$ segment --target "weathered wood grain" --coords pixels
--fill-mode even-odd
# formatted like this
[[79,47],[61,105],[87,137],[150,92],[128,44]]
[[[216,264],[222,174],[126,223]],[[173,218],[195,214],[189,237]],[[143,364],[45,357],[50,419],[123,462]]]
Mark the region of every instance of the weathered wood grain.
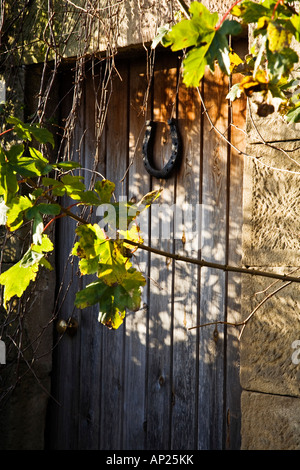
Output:
[[[101,379],[101,394],[100,447],[103,449],[120,449],[122,444],[122,428],[124,400],[124,337],[126,327],[124,323],[118,330],[103,330],[103,338],[102,351],[100,351],[102,372]],[[117,201],[122,197],[126,197],[126,189],[125,182],[121,182],[128,164],[128,123],[127,119],[128,107],[128,67],[126,62],[118,66],[118,72],[121,78],[115,77],[113,84],[113,90],[108,111],[106,133],[106,178],[115,182],[116,186],[115,195]]]
[[[135,312],[128,312],[126,320],[125,361],[124,406],[123,437],[123,448],[128,450],[135,449],[143,449],[145,445],[145,422],[146,392],[147,357],[148,296],[148,283],[143,289],[141,305],[139,310]],[[144,137],[146,113],[144,106],[144,99],[148,84],[146,64],[143,60],[135,66],[130,75],[129,104],[129,151],[128,186],[128,200],[138,202],[150,189],[150,176],[145,170],[142,158],[142,142]],[[139,249],[133,256],[132,261],[135,267],[148,279],[149,269],[149,253]],[[148,244],[148,224],[149,210],[140,219],[140,227],[144,237],[144,242]]]
[[[170,425],[172,372],[171,368],[172,338],[173,292],[173,263],[170,259],[151,254],[149,309],[148,375],[147,418],[147,448],[154,449],[170,448]],[[153,98],[153,118],[157,125],[154,148],[154,160],[157,167],[161,168],[169,159],[171,150],[171,141],[167,121],[171,116],[173,105],[176,101],[177,77],[177,61],[173,58],[167,59],[163,57],[157,60],[154,75]],[[152,189],[164,188],[157,204],[151,208],[151,245],[168,251],[173,251],[173,235],[164,232],[168,227],[168,211],[174,202],[175,176],[171,176],[168,180],[158,180],[152,177]],[[162,209],[162,216],[157,213]],[[161,227],[158,225],[161,216]],[[154,209],[159,211],[155,213]]]
[[[175,262],[174,269],[174,302],[173,325],[172,378],[172,410],[171,433],[171,449],[194,449],[197,444],[195,436],[197,427],[198,352],[198,330],[188,330],[192,326],[198,324],[199,304],[199,270],[197,266],[186,263]],[[185,256],[198,258],[198,236],[196,216],[200,200],[201,186],[201,105],[196,89],[187,89],[181,82],[178,97],[178,119],[182,143],[182,161],[180,169],[176,176],[176,206],[178,213],[182,218],[182,223],[178,225],[178,231],[175,235],[175,252]]]
[[[205,115],[203,127],[202,205],[202,245],[201,256],[204,260],[224,262],[226,253],[227,181],[227,163],[228,151],[226,143],[213,131]],[[223,445],[223,426],[224,372],[224,337],[223,328],[208,327],[200,329],[199,348],[199,418],[198,430],[199,436],[198,445],[200,449],[221,449]],[[226,288],[226,276],[223,272],[207,268],[201,268],[201,274],[200,323],[203,324],[217,320],[224,320],[225,312]],[[213,123],[222,133],[226,132],[228,125],[228,107],[225,99],[227,86],[220,72],[217,68],[215,74],[207,72],[204,78],[203,89],[204,102]]]
[[[241,389],[239,377],[239,365],[240,361],[239,352],[239,339],[238,341],[239,330],[229,326],[226,330],[227,345],[226,350],[226,448],[230,449],[232,448],[236,449],[240,447],[240,430],[241,414],[240,403]],[[242,262],[242,232],[241,228],[243,223],[243,156],[237,152],[234,148],[230,148],[230,155],[228,179],[229,188],[228,197],[228,252],[227,254],[228,264],[236,266],[241,266]],[[234,146],[242,151],[245,150],[245,142],[246,100],[240,99],[232,103],[230,121],[231,119],[230,140]],[[232,323],[241,321],[241,276],[236,273],[228,273],[227,321]],[[238,83],[240,77],[235,75],[234,80]]]
[[[181,262],[140,250],[131,260],[147,276],[147,286],[143,289],[141,309],[127,314],[124,324],[116,331],[107,330],[98,321],[98,307],[74,311],[74,295],[88,280],[78,278],[77,268],[68,257],[74,241],[72,235],[76,223],[62,219],[58,226],[58,285],[63,279],[64,270],[74,278],[65,296],[62,290],[60,299],[65,301],[59,314],[61,318],[76,317],[80,323],[77,333],[72,339],[65,334],[56,350],[54,395],[62,406],[52,406],[51,444],[53,448],[119,450],[141,449],[166,450],[239,448],[239,396],[237,339],[230,328],[211,327],[189,330],[191,326],[216,320],[237,319],[239,315],[240,284],[237,275]],[[150,190],[163,188],[162,195],[149,213],[149,220],[145,227],[145,243],[153,247],[214,262],[239,264],[242,192],[242,161],[213,130],[205,116],[196,90],[188,89],[178,81],[178,57],[166,53],[157,55],[147,114],[143,114],[144,96],[148,81],[145,58],[131,57],[116,62],[118,73],[114,80],[104,133],[99,143],[94,132],[95,107],[92,77],[87,73],[83,103],[79,114],[75,140],[72,144],[73,154],[88,169],[95,169],[116,183],[115,198],[138,199]],[[171,145],[167,119],[177,116],[183,145],[182,164],[169,180],[158,180],[150,176],[144,168],[141,149],[146,119],[153,118],[157,125],[154,153],[156,167],[162,167],[170,157]],[[214,124],[237,145],[242,134],[233,127],[229,128],[229,109],[225,98],[229,85],[217,70],[215,75],[206,74],[202,89],[204,100]],[[235,104],[232,110],[232,121],[241,128],[244,123],[243,110]],[[183,213],[183,223],[174,234],[174,203]],[[201,223],[196,224],[196,205],[201,205]],[[92,172],[86,170],[84,174],[87,185],[91,180]],[[192,211],[191,222],[183,205],[187,203]],[[161,225],[156,229],[160,211]],[[71,103],[64,102],[65,112]]]

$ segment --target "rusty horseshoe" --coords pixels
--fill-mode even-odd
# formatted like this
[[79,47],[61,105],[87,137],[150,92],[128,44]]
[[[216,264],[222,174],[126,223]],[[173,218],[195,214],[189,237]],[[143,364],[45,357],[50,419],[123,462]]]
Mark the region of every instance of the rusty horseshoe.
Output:
[[176,121],[173,117],[167,121],[170,129],[172,148],[171,156],[165,166],[161,169],[157,169],[152,166],[153,158],[153,145],[155,133],[155,127],[156,123],[153,121],[146,121],[146,129],[144,138],[143,143],[143,159],[144,165],[148,173],[156,178],[161,179],[166,179],[170,177],[173,171],[178,164],[180,160],[181,154],[181,143]]

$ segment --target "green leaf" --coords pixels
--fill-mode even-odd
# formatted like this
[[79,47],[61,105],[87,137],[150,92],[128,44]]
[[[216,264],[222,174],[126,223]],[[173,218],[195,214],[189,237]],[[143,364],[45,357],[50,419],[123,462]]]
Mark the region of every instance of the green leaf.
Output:
[[291,32],[288,29],[285,23],[285,27],[277,21],[269,22],[267,29],[269,44],[269,48],[271,52],[280,52],[284,49],[289,47],[293,36]]
[[78,193],[77,192],[78,199],[80,202],[80,203],[88,205],[97,205],[97,206],[101,204],[101,202],[99,196],[93,191],[90,190]]
[[289,75],[292,70],[294,66],[298,61],[298,55],[292,48],[286,48],[276,53],[268,51],[267,56],[268,63],[268,67],[272,76],[272,81],[275,81],[277,84],[281,78]]
[[0,284],[4,286],[4,291],[3,304],[4,308],[7,308],[7,304],[10,299],[15,296],[20,297],[25,292],[31,281],[35,280],[40,264],[50,269],[51,269],[50,263],[45,259],[44,254],[46,252],[52,251],[53,245],[47,235],[43,235],[41,238],[41,244],[37,245],[33,245],[29,248],[20,261],[4,272],[0,276]]
[[207,53],[207,61],[209,66],[212,71],[214,70],[214,65],[215,61],[217,61],[223,73],[230,76],[230,66],[231,64],[229,55],[230,51],[227,38],[226,36],[222,34],[222,27],[216,33],[211,44]]
[[115,291],[113,287],[110,287],[99,281],[90,284],[84,289],[76,293],[75,304],[77,308],[85,308],[99,303],[100,309],[98,319],[101,323],[109,328],[117,329],[122,323],[125,316],[125,309],[120,310],[114,302],[114,297]]
[[109,203],[111,200],[113,193],[115,189],[115,184],[112,182],[108,180],[104,179],[105,180],[97,181],[94,186],[94,189],[99,196],[101,201],[101,204]]
[[75,244],[71,253],[80,257],[88,259],[94,258],[100,254],[103,249],[102,245],[107,241],[104,233],[98,225],[98,224],[91,225],[90,223],[85,225],[81,225],[77,227],[76,232],[80,237],[80,241]]
[[205,72],[207,61],[205,57],[208,47],[203,47],[199,48],[194,48],[187,53],[186,57],[183,62],[183,80],[184,84],[188,87],[198,87],[203,76]]
[[77,162],[71,161],[67,161],[65,162],[61,162],[53,166],[64,169],[69,170],[79,168],[82,166]]
[[20,159],[24,152],[24,145],[22,144],[15,144],[6,152],[7,160],[11,163],[18,163],[16,162]]
[[264,6],[262,4],[250,1],[245,1],[240,4],[233,7],[231,11],[231,15],[242,18],[243,22],[247,24],[254,23],[258,22],[259,18],[263,16],[267,16],[270,14],[270,10]]
[[29,129],[33,136],[38,142],[43,144],[50,143],[54,149],[55,145],[54,138],[52,133],[45,128],[41,128],[37,125],[35,126],[30,126]]
[[23,155],[24,153],[24,148],[23,144],[17,145],[12,146],[10,150],[7,153],[7,159],[9,162],[11,171],[13,171],[25,177],[34,177],[39,176],[45,173],[50,171],[52,168],[47,159],[36,149],[29,147],[30,156]]
[[296,14],[290,18],[290,21],[292,25],[294,28],[294,34],[297,41],[300,41],[300,15]]
[[44,128],[41,128],[38,123],[32,125],[23,123],[21,120],[15,117],[8,117],[7,122],[14,125],[14,129],[18,136],[23,140],[27,141],[31,141],[33,136],[38,142],[43,144],[50,143],[54,149],[55,144],[54,142],[54,138],[51,132]]
[[294,109],[289,110],[287,114],[286,115],[287,121],[292,123],[296,123],[300,122],[300,104],[299,104],[293,108]]
[[223,35],[239,35],[242,31],[242,27],[240,23],[238,21],[234,20],[225,20],[222,24],[218,31]]
[[15,230],[19,228],[23,223],[24,214],[27,210],[33,206],[33,202],[26,196],[19,196],[12,199],[12,200],[9,206],[9,210],[7,214],[7,225],[10,230]]
[[191,3],[189,10],[191,16],[191,20],[197,24],[200,30],[202,30],[205,32],[216,27],[219,17],[217,12],[212,13],[201,3],[196,1]]
[[86,275],[94,274],[98,272],[99,262],[99,257],[97,256],[93,258],[82,258],[79,262],[79,267],[81,274]]
[[16,173],[12,168],[9,162],[6,161],[0,164],[0,193],[4,198],[4,203],[9,203],[15,196],[19,189],[18,181],[17,178]]
[[59,214],[61,210],[61,208],[59,204],[51,203],[41,203],[36,206],[40,213],[47,215],[54,215],[54,216]]
[[33,230],[32,228],[33,234],[32,238],[34,244],[41,244],[42,240],[42,236],[44,228],[43,219],[39,211],[37,211],[34,218],[33,223]]
[[212,13],[201,3],[193,2],[190,7],[191,19],[184,19],[173,27],[170,32],[165,35],[163,44],[167,46],[171,45],[172,50],[176,51],[188,48],[192,46],[200,47],[202,46],[206,47],[210,43],[215,32],[215,26],[218,20],[218,13]]
[[131,268],[126,273],[120,284],[108,285],[101,280],[95,282],[90,284],[84,289],[80,291],[76,294],[75,305],[79,308],[85,308],[99,303],[100,308],[99,317],[99,321],[109,328],[117,329],[122,323],[125,316],[126,309],[132,310],[134,311],[140,308],[141,298],[141,294],[140,287],[145,285],[145,280],[142,275],[133,268]]
[[172,50],[175,51],[181,50],[187,48],[191,46],[195,46],[199,41],[200,36],[200,32],[198,28],[196,23],[190,20],[186,19],[175,25],[170,32],[166,34],[164,41],[164,45],[171,45]]
[[63,183],[66,194],[75,200],[80,200],[80,196],[83,190],[84,191],[85,190],[85,186],[83,182],[82,183],[83,177],[80,176],[66,175],[61,178],[61,182]]
[[230,101],[234,101],[235,99],[240,98],[243,93],[242,89],[240,88],[240,84],[238,83],[231,87],[230,92],[227,94],[226,99],[229,99]]
[[38,244],[33,244],[31,248],[36,252],[41,253],[45,253],[50,252],[54,249],[53,244],[49,237],[45,234],[43,234],[41,238],[41,242]]
[[170,27],[169,25],[165,25],[158,28],[156,37],[153,40],[151,46],[152,49],[155,49],[159,43],[161,43],[165,46],[169,45],[171,44],[167,44],[167,42],[165,38],[166,34],[170,31]]
[[29,286],[30,282],[35,280],[39,268],[38,263],[27,266],[29,267],[22,266],[22,260],[16,264],[0,275],[0,284],[5,285],[4,291],[3,304],[4,308],[7,308],[7,304],[10,299],[14,296],[20,297],[27,288]]

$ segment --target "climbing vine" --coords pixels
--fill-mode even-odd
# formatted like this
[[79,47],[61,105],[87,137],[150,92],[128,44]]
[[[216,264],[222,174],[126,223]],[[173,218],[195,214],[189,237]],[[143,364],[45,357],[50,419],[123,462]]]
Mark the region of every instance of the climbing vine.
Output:
[[[76,231],[77,239],[71,255],[78,256],[80,275],[96,274],[97,280],[78,292],[74,304],[79,308],[100,304],[99,320],[110,328],[118,328],[123,321],[126,309],[135,310],[139,308],[141,299],[140,289],[146,282],[144,277],[131,263],[132,252],[138,248],[151,249],[144,246],[137,219],[141,211],[147,208],[159,196],[159,192],[149,193],[138,203],[115,203],[112,199],[115,186],[113,182],[103,179],[94,182],[92,188],[86,188],[82,177],[75,172],[81,167],[69,157],[52,164],[32,142],[37,142],[41,148],[49,145],[54,147],[54,136],[41,125],[45,114],[45,104],[52,88],[56,68],[62,59],[61,42],[54,39],[58,33],[49,21],[54,10],[53,5],[47,18],[42,14],[43,36],[49,35],[48,40],[44,42],[46,58],[54,59],[54,69],[46,85],[46,72],[43,76],[37,114],[39,123],[26,124],[16,117],[10,117],[3,128],[2,139],[14,132],[17,142],[12,145],[9,140],[0,147],[0,221],[12,233],[29,222],[32,227],[32,235],[27,250],[19,261],[0,275],[0,283],[4,286],[3,305],[6,309],[14,297],[20,297],[36,277],[41,266],[47,269],[52,269],[47,256],[55,249],[46,231],[56,219],[68,216],[79,222]],[[217,64],[227,76],[242,72],[243,80],[233,85],[227,96],[229,100],[239,99],[243,94],[251,98],[260,95],[258,113],[265,116],[276,111],[280,112],[288,122],[300,122],[300,88],[297,76],[298,55],[293,46],[293,41],[300,42],[300,17],[293,2],[289,0],[266,0],[259,2],[236,0],[220,19],[218,12],[210,12],[201,2],[192,2],[188,9],[183,2],[185,17],[177,15],[178,20],[173,26],[161,27],[152,45],[152,50],[156,48],[159,42],[175,51],[183,51],[182,76],[186,87],[198,87],[208,67],[213,73]],[[106,224],[91,224],[71,209],[83,206],[98,207],[109,203],[117,217],[113,219],[105,218]],[[63,138],[69,146],[70,140],[69,132],[74,128],[74,116],[80,97],[80,84],[82,80],[84,66],[82,54],[76,64],[76,75],[73,107],[67,119]],[[250,52],[245,58],[240,57],[231,47],[230,37],[240,35],[248,26],[252,27],[253,40]],[[104,76],[99,113],[98,130],[103,128],[103,119],[108,102],[108,85],[114,65],[112,48],[110,58]],[[100,19],[98,10],[79,9],[85,13],[86,28],[92,32],[92,19]],[[60,200],[61,196],[67,196],[73,201],[69,207],[62,206]],[[282,277],[291,283],[299,278]],[[231,270],[229,266],[214,266],[220,269]],[[74,7],[77,13],[78,7],[72,2],[67,2]],[[27,189],[27,193],[23,194],[23,184]],[[268,277],[271,273],[259,273]],[[114,237],[108,236],[112,229]],[[166,256],[173,257],[167,253],[160,253]],[[201,262],[188,259],[187,262]]]
[[[133,267],[130,258],[135,248],[128,244],[131,241],[142,242],[139,227],[135,219],[159,196],[159,190],[145,195],[139,203],[124,202],[116,203],[111,200],[116,185],[105,179],[96,181],[92,190],[87,190],[81,176],[72,174],[81,165],[72,161],[50,164],[47,158],[31,144],[33,138],[41,144],[49,144],[54,146],[54,139],[51,133],[37,125],[25,124],[16,118],[10,118],[7,123],[14,127],[3,132],[15,132],[21,142],[8,147],[0,146],[0,214],[1,222],[11,232],[19,229],[28,221],[32,221],[32,239],[22,259],[0,275],[0,284],[4,285],[3,305],[6,309],[9,302],[14,296],[21,297],[31,281],[35,280],[40,266],[52,269],[47,257],[48,253],[53,251],[53,244],[47,233],[47,229],[53,221],[60,217],[69,216],[78,222],[76,233],[79,239],[73,247],[72,254],[79,257],[79,267],[81,275],[97,274],[98,280],[87,286],[76,294],[75,305],[80,308],[100,303],[99,321],[110,328],[118,328],[124,319],[126,309],[136,310],[140,307],[141,299],[140,287],[146,282],[142,274]],[[97,224],[89,224],[70,209],[80,205],[100,207],[109,203],[117,216],[113,218],[105,217],[104,224],[106,228],[102,228]],[[63,196],[68,196],[72,202],[70,207],[63,207],[57,200]],[[21,188],[25,183],[30,190],[29,195],[22,195]],[[107,235],[107,231],[113,231],[115,239]],[[55,170],[56,178],[48,176]],[[45,225],[44,218],[51,218]]]
[[[32,238],[27,251],[19,262],[1,274],[0,282],[4,287],[3,304],[5,308],[14,296],[20,297],[31,281],[35,280],[38,271],[41,266],[52,269],[47,257],[54,249],[46,230],[55,219],[67,216],[75,219],[79,223],[76,233],[79,239],[74,246],[72,254],[79,257],[80,274],[96,274],[98,279],[77,294],[75,304],[81,308],[97,303],[102,299],[99,319],[107,326],[116,328],[122,323],[127,307],[131,310],[138,308],[140,300],[140,287],[145,284],[145,278],[131,265],[130,252],[143,244],[137,223],[133,224],[138,214],[157,197],[157,193],[149,195],[139,204],[125,203],[126,223],[124,227],[114,226],[117,236],[114,240],[98,225],[88,224],[86,220],[72,212],[72,207],[84,205],[98,206],[109,202],[115,210],[120,211],[120,206],[112,202],[114,183],[106,180],[97,181],[91,190],[85,187],[81,176],[75,175],[75,171],[80,165],[70,160],[53,165],[32,143],[33,139],[42,145],[54,145],[53,135],[38,124],[25,124],[15,117],[7,120],[8,128],[3,128],[2,138],[7,137],[8,132],[14,132],[19,140],[17,144],[0,147],[0,174],[1,222],[11,233],[30,221],[32,225]],[[159,42],[175,51],[183,51],[182,76],[186,87],[198,87],[208,67],[213,73],[217,63],[224,74],[230,76],[237,72],[243,75],[242,81],[233,85],[227,99],[234,100],[244,95],[248,97],[260,96],[258,114],[265,115],[278,111],[290,122],[300,122],[300,89],[297,74],[298,55],[292,45],[300,40],[300,18],[294,2],[287,0],[266,0],[259,2],[236,0],[222,17],[216,12],[210,12],[201,2],[192,2],[189,8],[180,0],[185,16],[177,15],[178,20],[174,25],[160,28],[152,46],[154,50]],[[61,27],[51,21],[55,12],[55,4],[47,12],[41,5],[37,7],[37,14],[42,13],[38,24],[43,41],[45,60],[54,59],[54,68],[45,90],[39,99],[37,116],[42,123],[45,112],[45,103],[53,85],[55,70],[62,59]],[[251,25],[253,38],[250,52],[244,59],[231,48],[230,38],[239,35]],[[100,19],[98,9],[86,10],[71,2],[67,2],[72,9],[73,26],[84,18],[86,31],[92,32],[92,20]],[[60,206],[59,198],[65,194],[73,201],[71,208]],[[80,85],[83,64],[81,55],[76,68],[78,74],[76,86]],[[13,42],[11,32],[16,30],[16,23],[11,21],[12,28],[6,30],[2,36]],[[72,112],[66,122],[65,135],[74,127]],[[23,26],[28,30],[28,17],[23,10]],[[31,189],[28,195],[22,194],[22,183]],[[41,89],[45,88],[47,74],[43,74]],[[104,98],[99,116],[108,102]],[[55,178],[48,175],[55,170]],[[109,40],[112,32],[106,30]],[[30,45],[25,43],[24,51]],[[75,99],[80,97],[79,89]]]
[[[189,87],[198,87],[207,67],[213,72],[217,63],[223,73],[229,76],[238,73],[242,73],[243,77],[239,83],[234,84],[228,95],[229,100],[239,99],[243,94],[249,97],[260,94],[258,114],[265,116],[277,111],[283,115],[288,122],[300,122],[300,87],[297,75],[299,58],[295,48],[296,43],[300,41],[300,17],[294,2],[290,0],[266,0],[258,2],[247,0],[236,0],[224,15],[220,18],[217,12],[210,12],[202,3],[193,2],[188,10],[189,18],[182,19],[171,28],[163,26],[153,44],[154,48],[159,41],[166,47],[171,47],[172,51],[185,50],[185,55],[183,61],[183,82]],[[251,27],[253,39],[251,43],[250,53],[245,57],[241,57],[231,48],[229,38],[240,35],[245,28]]]

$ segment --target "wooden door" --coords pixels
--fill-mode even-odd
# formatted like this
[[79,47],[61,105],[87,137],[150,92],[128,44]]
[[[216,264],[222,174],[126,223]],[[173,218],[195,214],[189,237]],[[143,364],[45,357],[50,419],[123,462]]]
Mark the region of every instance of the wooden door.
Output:
[[[74,224],[62,219],[57,226],[58,253],[57,258],[58,318],[75,318],[79,325],[76,335],[59,337],[54,352],[53,387],[49,416],[49,447],[55,449],[84,449],[129,450],[238,449],[240,445],[240,392],[238,362],[238,342],[234,329],[221,326],[191,327],[218,320],[237,321],[240,317],[240,276],[199,266],[140,250],[135,260],[147,278],[140,311],[129,312],[123,325],[116,331],[108,330],[97,322],[98,312],[96,307],[80,311],[74,308],[74,293],[82,287],[83,280],[78,277],[75,262],[71,256]],[[85,168],[86,181],[90,181],[92,168],[116,183],[116,197],[139,198],[150,190],[163,187],[158,207],[150,214],[146,241],[148,245],[171,253],[223,263],[240,264],[241,246],[243,160],[213,128],[212,124],[235,145],[242,146],[245,117],[244,104],[238,103],[231,108],[225,98],[228,91],[228,81],[218,72],[214,75],[207,73],[200,89],[205,105],[204,110],[197,90],[186,88],[181,82],[177,55],[157,54],[150,90],[145,57],[123,58],[117,64],[118,73],[113,82],[104,134],[99,142],[95,133],[94,76],[87,73],[73,145],[73,158],[77,158]],[[142,160],[142,143],[146,119],[154,119],[157,123],[154,157],[158,166],[164,165],[170,154],[170,139],[167,121],[172,116],[177,117],[182,143],[182,161],[179,169],[168,180],[158,180],[147,173]],[[157,237],[157,215],[162,208],[164,219],[168,208],[174,206],[194,211],[192,219],[185,218],[177,233],[170,232],[169,236]],[[68,92],[63,88],[63,113],[68,110]],[[195,225],[195,208],[201,215],[201,227]],[[61,82],[68,88],[68,73]],[[146,108],[144,98],[148,88],[149,96]],[[212,123],[206,117],[205,108],[210,115]]]

